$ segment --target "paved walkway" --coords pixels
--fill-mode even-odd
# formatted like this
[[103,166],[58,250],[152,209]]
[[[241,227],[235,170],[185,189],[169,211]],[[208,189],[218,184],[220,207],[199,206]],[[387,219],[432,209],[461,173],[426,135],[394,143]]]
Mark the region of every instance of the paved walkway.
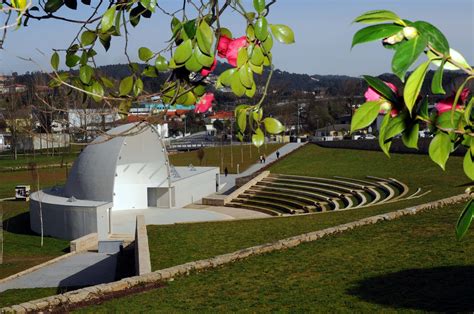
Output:
[[[229,174],[226,178],[225,174],[220,176],[221,186],[223,185],[219,193],[221,194],[225,194],[231,190],[235,187],[235,182],[236,178],[244,177],[252,174],[256,172],[266,166],[270,163],[277,161],[276,152],[274,152],[266,157],[266,163],[256,163],[251,166],[243,172],[239,174]],[[290,153],[306,143],[288,143],[280,148],[278,151],[280,152],[280,158]]]
[[98,253],[86,252],[76,254],[50,265],[44,267],[25,275],[0,284],[0,293],[9,289],[16,289],[46,287],[79,287],[88,286],[115,281],[115,274],[116,270],[117,256],[108,254]]

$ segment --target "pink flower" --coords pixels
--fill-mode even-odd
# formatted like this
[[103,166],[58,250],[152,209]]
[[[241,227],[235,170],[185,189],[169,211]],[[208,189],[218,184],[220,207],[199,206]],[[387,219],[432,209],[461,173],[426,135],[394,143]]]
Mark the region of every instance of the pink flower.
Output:
[[217,46],[218,55],[223,58],[225,58],[228,49],[229,43],[233,40],[225,35],[221,35],[219,38],[219,40]]
[[[455,98],[455,95],[451,95],[450,97],[446,98],[435,104],[435,107],[438,112],[439,116],[440,115],[451,110],[453,106]],[[469,89],[465,88],[461,93],[460,98],[461,102],[464,103],[467,99],[470,92]],[[456,108],[456,109],[460,109],[463,107],[457,103]]]
[[240,48],[245,47],[248,45],[246,36],[242,36],[242,37],[235,39],[234,39],[229,43],[228,48],[226,52],[226,57],[228,61],[228,63],[235,67],[237,66],[237,58]]
[[[366,99],[366,101],[378,101],[382,97],[377,91],[370,87],[367,90],[364,95]],[[387,82],[384,82],[386,85],[390,87],[390,89],[396,93],[398,92],[398,90],[396,86],[391,83]]]
[[215,97],[213,93],[205,93],[200,99],[198,103],[196,104],[195,111],[197,113],[204,113],[212,109],[212,105],[215,100]]
[[217,59],[214,59],[214,61],[210,68],[205,67],[201,69],[201,75],[205,77],[209,75],[216,67],[217,63]]

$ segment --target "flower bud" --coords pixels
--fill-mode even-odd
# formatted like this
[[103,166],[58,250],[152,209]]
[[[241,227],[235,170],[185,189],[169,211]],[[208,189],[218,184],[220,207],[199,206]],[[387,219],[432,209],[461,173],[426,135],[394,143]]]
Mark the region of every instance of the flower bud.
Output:
[[412,27],[404,27],[403,29],[403,33],[404,37],[408,40],[412,39],[418,36],[418,32],[416,28]]
[[390,111],[392,107],[391,103],[386,101],[384,102],[380,105],[380,109],[379,112],[384,114]]
[[384,39],[383,42],[383,43],[391,45],[395,44],[402,41],[404,38],[405,37],[403,31],[401,31],[397,33],[396,34]]

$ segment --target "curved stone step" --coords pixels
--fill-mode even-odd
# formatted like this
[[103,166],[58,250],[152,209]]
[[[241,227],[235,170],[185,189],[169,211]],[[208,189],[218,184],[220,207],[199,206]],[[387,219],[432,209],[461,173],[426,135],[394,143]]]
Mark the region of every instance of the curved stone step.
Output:
[[246,192],[240,195],[239,194],[239,198],[243,198],[246,197],[249,199],[260,199],[265,200],[276,201],[281,202],[288,205],[289,206],[295,207],[295,209],[302,209],[304,210],[308,205],[305,203],[299,202],[295,200],[288,198],[284,198],[272,195],[273,196],[265,195],[260,194],[262,193],[256,194],[250,194]]
[[[262,207],[266,207],[266,208],[278,210],[282,212],[290,214],[294,214],[298,212],[298,210],[289,206],[286,205],[273,202],[266,201],[262,201],[251,199],[246,199],[238,197],[237,199],[233,200],[233,202],[239,202],[239,201],[244,204],[256,205]],[[303,212],[305,211],[301,210],[299,211]]]
[[278,178],[268,178],[268,177],[261,181],[270,182],[285,182],[299,184],[304,184],[312,186],[328,188],[332,188],[333,189],[342,191],[342,193],[351,193],[355,191],[353,188],[350,188],[332,184],[316,181],[298,180],[294,179]]
[[291,187],[295,189],[300,189],[308,191],[313,191],[319,193],[328,195],[328,197],[341,197],[345,194],[343,193],[334,191],[322,188],[315,187],[298,184],[294,184],[277,182],[264,182],[262,181],[257,183],[257,186],[271,186],[288,187],[286,188]]
[[[301,190],[289,189],[284,187],[270,186],[259,186],[255,185],[251,188],[254,190],[259,189],[266,191],[272,190],[277,192],[281,191],[290,192],[296,194],[304,195],[315,198],[315,202],[321,204],[320,200],[323,202],[321,206],[321,211],[328,210],[337,210],[342,206],[340,206],[342,202],[338,201],[334,198],[329,196],[314,192]],[[324,206],[324,203],[327,203],[327,206]]]
[[273,216],[282,216],[282,213],[274,210],[263,207],[258,206],[249,204],[231,202],[226,205],[228,207],[235,207],[248,209],[260,212]]
[[301,202],[305,203],[305,205],[310,205],[315,206],[319,203],[318,202],[311,198],[299,195],[292,194],[288,193],[271,191],[267,191],[258,189],[257,190],[249,189],[244,193],[263,194],[277,196],[285,196],[299,200]]

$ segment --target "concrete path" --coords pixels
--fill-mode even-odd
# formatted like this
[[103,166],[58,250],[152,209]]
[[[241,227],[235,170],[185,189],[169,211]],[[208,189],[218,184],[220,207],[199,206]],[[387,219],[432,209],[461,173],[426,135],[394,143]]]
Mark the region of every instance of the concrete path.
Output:
[[208,210],[198,210],[186,208],[177,209],[175,208],[171,209],[163,208],[147,208],[149,209],[133,210],[121,210],[112,213],[112,233],[123,234],[135,234],[135,217],[138,215],[145,215],[145,223],[148,225],[159,225],[179,223],[192,222],[217,221],[234,219],[234,217],[226,214]]
[[[251,166],[243,172],[239,174],[229,174],[226,178],[225,174],[220,176],[221,186],[223,186],[219,192],[221,194],[225,194],[231,190],[235,187],[235,182],[236,178],[243,177],[250,175],[256,172],[264,167],[270,163],[277,161],[276,152],[274,152],[266,157],[266,163],[256,163]],[[278,151],[280,152],[280,158],[290,153],[300,147],[306,143],[288,143],[280,148]]]
[[86,252],[73,255],[58,262],[44,267],[25,275],[0,284],[0,293],[9,289],[17,289],[47,287],[79,287],[88,286],[115,281],[115,276],[117,260],[117,256],[113,255],[98,253]]

